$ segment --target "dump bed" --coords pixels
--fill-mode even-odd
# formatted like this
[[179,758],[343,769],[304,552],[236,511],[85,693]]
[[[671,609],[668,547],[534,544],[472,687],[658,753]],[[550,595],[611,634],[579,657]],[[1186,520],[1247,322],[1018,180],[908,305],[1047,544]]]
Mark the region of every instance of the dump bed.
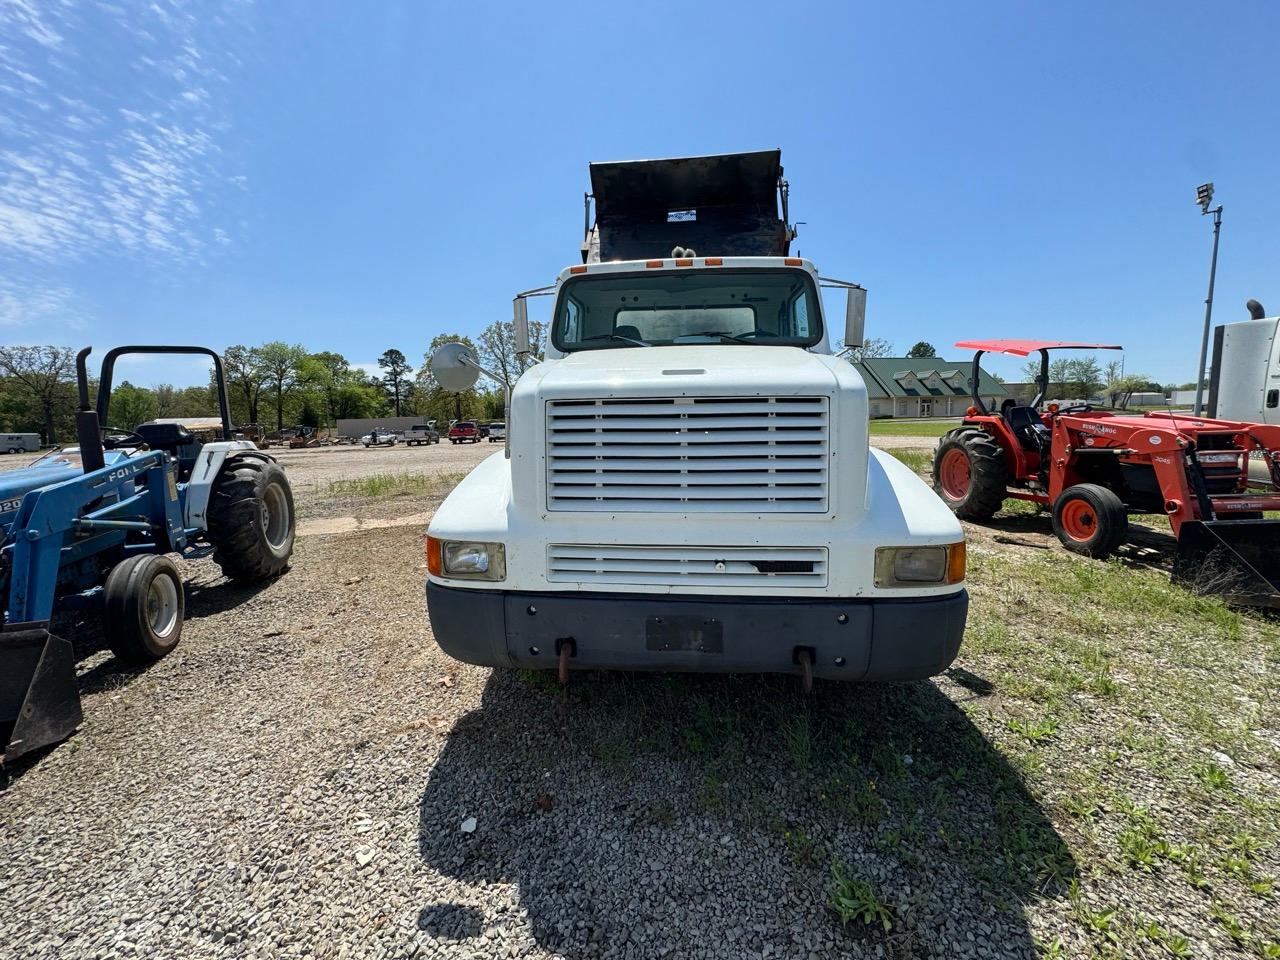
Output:
[[779,150],[696,157],[597,163],[589,164],[596,220],[583,246],[583,262],[596,262],[670,257],[677,246],[691,249],[701,256],[785,256],[789,251],[790,232],[779,210],[779,192],[784,189]]

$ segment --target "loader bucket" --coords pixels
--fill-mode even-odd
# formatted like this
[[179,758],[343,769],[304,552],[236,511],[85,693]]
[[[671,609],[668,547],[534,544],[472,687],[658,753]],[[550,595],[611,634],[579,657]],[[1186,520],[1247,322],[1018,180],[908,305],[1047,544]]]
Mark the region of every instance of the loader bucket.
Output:
[[1228,602],[1243,606],[1280,608],[1280,520],[1246,520],[1187,521],[1182,524],[1173,569],[1173,581],[1197,593],[1222,595]]
[[0,762],[9,762],[32,750],[61,741],[70,735],[83,719],[76,678],[74,652],[70,642],[41,628],[0,631],[0,751]]

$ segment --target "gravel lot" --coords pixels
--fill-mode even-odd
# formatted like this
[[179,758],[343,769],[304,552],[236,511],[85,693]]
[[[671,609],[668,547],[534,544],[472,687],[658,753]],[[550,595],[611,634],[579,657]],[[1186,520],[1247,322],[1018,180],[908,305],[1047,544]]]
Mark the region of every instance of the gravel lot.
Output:
[[[121,671],[89,622],[58,625],[78,643],[86,723],[70,741],[0,776],[0,957],[570,957],[887,957],[1176,956],[1173,933],[1191,933],[1188,956],[1258,956],[1275,920],[1272,894],[1247,897],[1206,860],[1210,894],[1186,893],[1177,869],[1136,869],[1114,850],[1117,783],[1165,823],[1193,815],[1154,786],[1155,764],[1100,755],[1141,712],[1119,697],[1146,680],[1117,671],[1120,693],[1074,692],[1060,702],[1016,686],[1039,678],[1017,666],[1037,644],[1060,645],[1036,618],[1004,606],[1009,569],[1094,570],[1053,551],[1032,517],[1015,518],[975,543],[974,599],[983,605],[957,669],[935,682],[875,687],[823,684],[807,699],[790,678],[611,675],[575,677],[566,695],[545,676],[470,668],[444,658],[431,641],[422,596],[421,532],[439,494],[374,499],[332,494],[331,483],[382,473],[460,473],[499,446],[282,451],[304,523],[290,573],[257,591],[229,586],[209,560],[190,564],[185,638],[173,655],[143,671]],[[1254,739],[1230,742],[1233,794],[1256,805],[1241,812],[1218,798],[1231,824],[1261,837],[1246,858],[1256,879],[1277,872],[1276,842],[1250,818],[1275,819],[1279,739],[1260,709],[1275,693],[1275,626],[1250,620],[1233,635],[1256,686],[1231,689]],[[830,906],[834,863],[882,914],[842,927]],[[1052,730],[1012,723],[1034,707],[1059,719]],[[1107,636],[1120,646],[1154,628],[1152,618]],[[1076,816],[1071,802],[1091,776],[1095,808]],[[1217,702],[1215,666],[1206,658],[1195,674]],[[1202,744],[1179,728],[1172,764]],[[1244,932],[1208,915],[1210,895]],[[1142,934],[1142,920],[1158,920],[1168,937]],[[1133,574],[1163,591],[1161,570]]]

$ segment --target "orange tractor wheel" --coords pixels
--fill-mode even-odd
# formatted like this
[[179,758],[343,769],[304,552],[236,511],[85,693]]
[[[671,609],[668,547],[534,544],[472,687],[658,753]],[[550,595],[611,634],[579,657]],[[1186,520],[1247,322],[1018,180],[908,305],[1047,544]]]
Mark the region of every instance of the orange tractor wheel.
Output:
[[1007,475],[1003,452],[995,441],[982,431],[970,428],[962,428],[944,435],[935,454],[933,476],[935,490],[956,515],[965,520],[986,520],[1001,508],[1006,495]]
[[1093,484],[1078,484],[1063,491],[1053,506],[1052,519],[1055,532],[1065,547],[1073,552],[1096,558],[1106,557],[1113,553],[1127,538],[1127,510],[1118,496],[1107,488]]

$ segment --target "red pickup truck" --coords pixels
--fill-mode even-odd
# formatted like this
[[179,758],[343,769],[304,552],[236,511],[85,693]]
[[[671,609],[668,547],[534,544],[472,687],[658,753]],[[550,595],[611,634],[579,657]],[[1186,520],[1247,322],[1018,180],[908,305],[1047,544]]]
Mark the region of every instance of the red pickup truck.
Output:
[[448,436],[451,443],[471,442],[476,443],[480,442],[481,434],[476,422],[472,421],[458,421],[449,428]]

